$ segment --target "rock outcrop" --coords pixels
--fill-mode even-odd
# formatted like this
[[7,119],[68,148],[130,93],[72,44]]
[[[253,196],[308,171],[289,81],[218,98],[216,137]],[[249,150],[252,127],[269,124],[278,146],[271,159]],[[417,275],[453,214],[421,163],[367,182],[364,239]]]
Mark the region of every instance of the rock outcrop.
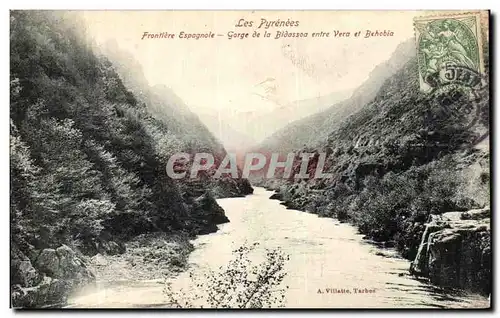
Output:
[[90,283],[95,279],[94,275],[87,267],[85,263],[72,249],[64,244],[56,249],[47,248],[42,250],[35,256],[31,259],[22,253],[17,253],[16,257],[12,260],[11,268],[15,269],[12,275],[13,284],[12,289],[12,300],[16,307],[47,307],[56,306],[65,303],[67,297],[74,288]]
[[431,215],[425,230],[416,256],[410,267],[410,271],[413,275],[427,277],[434,284],[445,287],[460,288],[476,292],[487,294],[491,292],[491,241],[490,218],[490,207],[464,212],[450,212],[439,215]]
[[218,205],[214,197],[208,192],[195,199],[193,207],[194,207],[195,213],[205,220],[210,224],[214,225],[229,222],[229,220],[226,216],[223,209]]

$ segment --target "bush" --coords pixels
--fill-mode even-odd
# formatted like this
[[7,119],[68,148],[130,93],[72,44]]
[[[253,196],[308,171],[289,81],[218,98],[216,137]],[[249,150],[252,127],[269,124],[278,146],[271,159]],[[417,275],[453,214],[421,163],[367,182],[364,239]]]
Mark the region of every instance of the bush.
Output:
[[174,291],[170,282],[166,283],[164,291],[170,305],[175,308],[193,308],[197,307],[206,308],[259,308],[282,307],[286,288],[281,288],[280,285],[285,276],[284,264],[290,258],[279,249],[266,250],[264,262],[256,265],[250,261],[249,255],[259,243],[251,245],[244,245],[233,251],[234,258],[224,267],[220,267],[220,272],[209,271],[200,276],[195,276],[192,271],[188,274],[196,287],[187,291],[182,290]]

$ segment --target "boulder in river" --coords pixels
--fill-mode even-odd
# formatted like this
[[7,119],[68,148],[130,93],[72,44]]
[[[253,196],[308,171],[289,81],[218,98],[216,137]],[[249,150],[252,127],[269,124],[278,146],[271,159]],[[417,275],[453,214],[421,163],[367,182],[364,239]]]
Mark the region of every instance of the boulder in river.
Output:
[[276,200],[282,200],[282,197],[280,193],[278,192],[276,192],[270,196],[269,199]]
[[217,202],[211,193],[208,191],[193,200],[193,202],[189,208],[190,212],[190,215],[182,221],[184,222],[183,227],[198,235],[211,233],[217,231],[217,224],[227,223],[229,220],[225,214],[223,209],[219,206]]

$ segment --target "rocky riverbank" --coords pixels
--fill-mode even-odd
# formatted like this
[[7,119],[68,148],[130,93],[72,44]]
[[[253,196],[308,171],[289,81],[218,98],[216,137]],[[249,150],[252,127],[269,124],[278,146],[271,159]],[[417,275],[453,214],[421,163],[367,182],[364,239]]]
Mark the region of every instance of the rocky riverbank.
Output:
[[31,255],[25,255],[14,243],[12,251],[12,302],[15,307],[27,308],[38,307],[61,307],[66,305],[68,298],[72,293],[93,288],[97,284],[117,282],[124,280],[145,280],[162,278],[177,273],[185,268],[188,256],[193,249],[189,241],[198,235],[206,234],[217,231],[217,224],[229,222],[223,210],[217,203],[208,190],[198,197],[187,201],[189,206],[190,215],[182,221],[182,229],[169,234],[161,232],[142,234],[123,241],[118,238],[109,241],[103,240],[98,241],[91,253],[82,253],[77,244],[73,246],[62,245],[58,248],[32,249]]
[[[367,165],[365,159],[353,155],[347,165],[341,158],[331,166],[330,171],[336,172],[333,179],[323,182],[314,179],[306,181],[267,180],[263,184],[267,189],[276,191],[270,198],[280,200],[285,207],[316,214],[322,217],[330,217],[353,224],[367,239],[378,242],[383,246],[395,247],[403,257],[413,262],[411,272],[420,277],[425,277],[438,286],[458,288],[485,295],[491,293],[491,254],[490,243],[491,239],[489,205],[489,154],[480,147],[444,156],[427,164],[391,171],[384,165]],[[382,171],[377,166],[385,167]]]
[[[377,241],[379,246],[397,247],[402,256],[412,261],[409,271],[413,275],[418,278],[426,277],[433,284],[446,288],[458,288],[471,292],[486,295],[491,294],[491,232],[490,225],[491,215],[489,206],[484,208],[428,215],[428,222],[416,222],[410,220],[401,226],[401,231],[405,230],[405,233],[398,233],[393,237],[379,237],[372,235],[380,230],[374,226],[364,238]],[[324,197],[323,191],[311,191],[305,183],[288,186],[274,184],[267,188],[277,191],[269,198],[281,201],[287,208],[303,210],[309,212],[317,213],[321,206],[314,206],[314,201]],[[416,249],[416,255],[411,251]]]
[[55,249],[47,248],[37,252],[33,251],[31,258],[20,251],[12,250],[12,267],[16,270],[11,274],[13,280],[18,283],[13,285],[11,289],[12,299],[12,303],[17,307],[32,307],[36,306],[45,307],[61,306],[65,303],[67,295],[73,290],[88,284],[94,281],[95,277],[93,273],[88,267],[88,263],[83,255],[79,255],[65,244]]

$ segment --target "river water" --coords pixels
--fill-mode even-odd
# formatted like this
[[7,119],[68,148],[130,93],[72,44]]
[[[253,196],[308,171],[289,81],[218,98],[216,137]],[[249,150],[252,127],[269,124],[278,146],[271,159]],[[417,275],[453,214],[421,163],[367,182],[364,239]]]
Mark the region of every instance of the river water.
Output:
[[[189,262],[194,274],[200,274],[211,270],[216,271],[234,257],[231,251],[245,244],[258,243],[258,248],[253,254],[277,248],[289,255],[289,259],[285,264],[286,275],[281,285],[287,286],[283,305],[287,307],[300,308],[460,308],[468,307],[484,308],[489,306],[488,299],[475,295],[468,295],[446,292],[408,275],[409,262],[401,258],[392,250],[379,248],[363,239],[354,227],[330,218],[320,218],[313,214],[287,209],[277,201],[268,199],[273,193],[257,186],[253,194],[243,198],[218,199],[218,203],[222,206],[231,222],[220,226],[218,232],[198,237],[194,242],[195,249],[190,256]],[[93,293],[71,299],[69,307],[165,307],[165,298],[163,294],[163,283],[159,281],[144,281],[109,285]],[[200,293],[192,284],[192,280],[186,272],[178,276],[173,283],[174,290],[182,288],[189,293]],[[359,290],[370,292],[359,293]]]

